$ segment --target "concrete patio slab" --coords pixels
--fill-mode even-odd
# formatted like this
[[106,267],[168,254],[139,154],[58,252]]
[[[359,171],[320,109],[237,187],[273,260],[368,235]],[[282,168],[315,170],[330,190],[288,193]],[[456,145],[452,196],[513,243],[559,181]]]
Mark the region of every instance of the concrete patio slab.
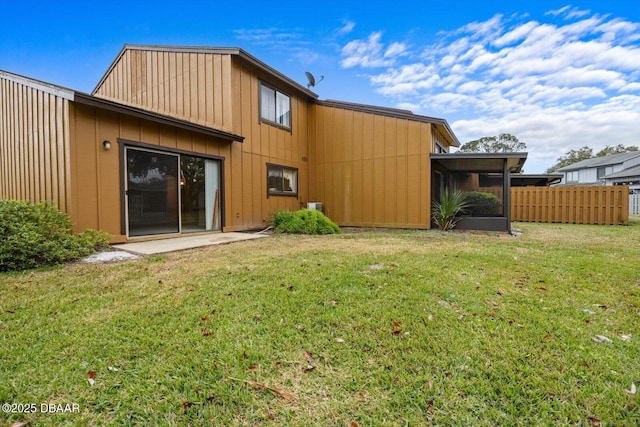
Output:
[[140,242],[129,243],[113,245],[114,249],[142,255],[151,255],[214,245],[224,244],[267,237],[267,235],[254,233],[229,232],[227,233],[205,234],[201,235],[187,236]]

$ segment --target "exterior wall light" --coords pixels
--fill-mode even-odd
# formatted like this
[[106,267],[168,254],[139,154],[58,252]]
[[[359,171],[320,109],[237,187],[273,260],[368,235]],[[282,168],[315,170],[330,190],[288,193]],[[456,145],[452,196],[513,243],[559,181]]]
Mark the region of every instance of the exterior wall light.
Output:
[[105,150],[109,150],[111,149],[111,145],[110,141],[106,140],[104,140],[102,144]]

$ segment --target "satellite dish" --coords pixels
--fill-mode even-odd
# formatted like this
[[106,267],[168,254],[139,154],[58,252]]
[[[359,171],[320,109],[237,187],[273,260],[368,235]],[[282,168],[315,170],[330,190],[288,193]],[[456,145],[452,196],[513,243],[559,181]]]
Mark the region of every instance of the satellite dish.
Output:
[[324,79],[324,75],[322,75],[320,79],[316,82],[315,77],[309,72],[305,72],[305,74],[308,80],[308,84],[307,87],[309,88],[313,87],[318,83]]

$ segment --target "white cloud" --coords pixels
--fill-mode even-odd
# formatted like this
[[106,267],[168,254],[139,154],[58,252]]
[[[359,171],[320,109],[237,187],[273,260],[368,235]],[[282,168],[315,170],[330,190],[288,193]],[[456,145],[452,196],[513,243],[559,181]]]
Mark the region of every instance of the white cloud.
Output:
[[365,68],[374,68],[392,66],[395,62],[395,58],[403,54],[406,49],[405,45],[401,43],[393,43],[386,50],[380,40],[383,34],[380,32],[375,32],[370,34],[366,40],[354,40],[346,44],[342,50],[342,57],[341,66],[344,68],[351,68],[357,66]]
[[352,32],[356,25],[355,22],[349,20],[345,20],[344,22],[343,20],[343,26],[337,29],[336,32],[339,35],[344,35],[348,34]]
[[[454,31],[438,34],[439,38],[433,45],[411,47],[405,42],[390,41],[383,44],[381,31],[373,33],[365,40],[353,40],[342,49],[342,67],[381,68],[367,75],[379,94],[390,97],[397,106],[410,106],[415,113],[448,118],[461,141],[504,132],[516,135],[528,145],[533,161],[547,161],[547,166],[536,166],[541,171],[555,162],[556,158],[570,149],[588,145],[597,148],[613,144],[638,145],[640,117],[640,23],[607,16],[593,15],[588,11],[567,6],[547,13],[548,18],[540,22],[524,16],[504,17],[498,14],[486,21],[469,23]],[[411,50],[420,51],[419,55],[412,54]]]

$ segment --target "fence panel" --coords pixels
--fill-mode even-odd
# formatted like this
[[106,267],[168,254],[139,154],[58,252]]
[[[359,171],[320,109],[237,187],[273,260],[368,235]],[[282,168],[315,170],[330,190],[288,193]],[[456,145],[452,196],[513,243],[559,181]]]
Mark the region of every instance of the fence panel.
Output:
[[556,187],[511,187],[511,221],[588,224],[617,225],[628,225],[629,215],[632,209],[632,204],[636,202],[637,211],[640,211],[640,194],[632,203],[632,198],[628,193],[628,186],[560,186]]
[[629,197],[629,213],[632,214],[636,214],[636,215],[640,214],[640,194],[631,194]]

